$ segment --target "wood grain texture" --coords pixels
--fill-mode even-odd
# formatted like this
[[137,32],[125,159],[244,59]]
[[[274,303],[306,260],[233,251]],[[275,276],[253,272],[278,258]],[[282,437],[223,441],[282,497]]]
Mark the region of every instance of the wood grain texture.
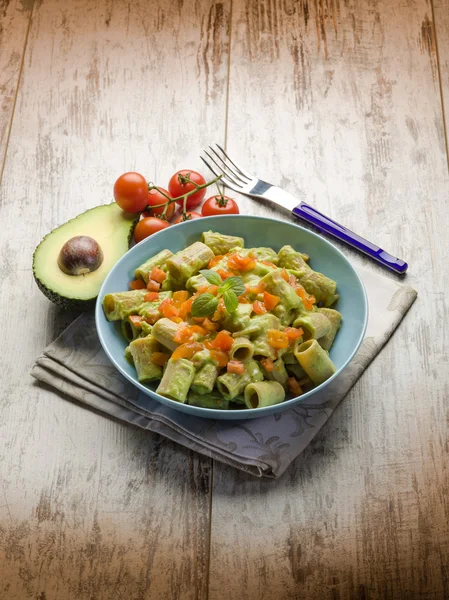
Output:
[[0,180],[3,167],[4,159],[20,74],[28,29],[34,0],[0,0],[0,7],[0,136]]
[[[411,264],[406,281],[421,294],[397,332],[305,452],[278,482],[255,480],[220,464],[214,466],[209,599],[220,600],[226,588],[228,598],[261,599],[440,599],[449,597],[449,509],[447,379],[448,338],[443,333],[449,314],[445,296],[449,282],[447,227],[449,220],[449,187],[431,4],[424,0],[384,3],[372,0],[295,2],[272,0],[233,1],[227,149],[244,167],[283,187]],[[242,197],[243,211],[265,215],[277,213]],[[345,250],[357,265],[366,261]]]
[[[93,206],[111,201],[113,181],[124,171],[135,170],[164,185],[173,171],[183,167],[199,168],[198,149],[212,138],[224,140],[229,4],[190,0],[178,3],[74,0],[68,3],[48,0],[35,5],[0,194],[0,222],[11,224],[11,232],[0,235],[1,278],[2,381],[0,411],[0,598],[5,600],[118,599],[206,598],[209,537],[210,475],[211,462],[156,436],[118,423],[68,402],[44,386],[33,384],[28,372],[42,349],[62,331],[75,315],[60,312],[40,294],[31,273],[32,252],[42,236],[59,224]],[[27,317],[17,320],[17,309],[27,298]]]
[[438,54],[442,101],[445,118],[446,140],[447,148],[449,148],[448,140],[449,138],[448,132],[449,110],[449,0],[433,0],[434,16],[435,21],[434,25],[436,46]]

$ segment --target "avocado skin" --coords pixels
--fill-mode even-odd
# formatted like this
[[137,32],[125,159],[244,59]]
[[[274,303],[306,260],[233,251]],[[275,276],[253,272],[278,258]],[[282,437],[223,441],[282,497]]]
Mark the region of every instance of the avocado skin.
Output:
[[[39,289],[50,301],[66,310],[78,311],[81,312],[89,310],[95,307],[97,296],[86,300],[73,298],[68,298],[61,295],[47,287],[43,281],[39,277],[36,272],[36,267],[35,256],[37,250],[44,240],[60,227],[58,226],[43,237],[36,248],[33,254],[33,277]],[[140,218],[140,214],[139,212],[131,223],[127,241],[129,248],[133,239],[134,230]],[[69,220],[66,223],[76,220],[79,217],[99,207],[94,207]]]

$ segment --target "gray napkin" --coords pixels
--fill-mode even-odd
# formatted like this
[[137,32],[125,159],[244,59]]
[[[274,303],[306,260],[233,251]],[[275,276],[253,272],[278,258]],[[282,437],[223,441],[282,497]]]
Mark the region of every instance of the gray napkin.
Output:
[[360,267],[359,273],[365,284],[369,302],[369,320],[365,339],[354,358],[341,375],[319,394],[287,411],[258,419],[242,421],[221,421],[194,417],[169,408],[140,392],[119,373],[108,360],[97,337],[93,313],[87,313],[80,316],[48,347],[34,365],[31,375],[85,404],[127,422],[158,433],[191,449],[257,476],[279,477],[310,442],[366,368],[388,340],[417,296],[416,290]]

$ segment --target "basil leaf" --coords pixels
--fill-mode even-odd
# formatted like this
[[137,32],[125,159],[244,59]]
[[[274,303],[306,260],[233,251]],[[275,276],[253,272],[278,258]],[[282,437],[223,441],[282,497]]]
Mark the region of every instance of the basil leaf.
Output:
[[218,306],[218,299],[210,293],[203,293],[198,296],[194,301],[192,305],[191,313],[193,317],[205,317],[215,312]]
[[243,281],[240,277],[236,276],[231,276],[226,279],[223,283],[220,290],[224,292],[228,290],[235,292],[234,293],[238,296],[242,295],[246,289],[245,285]]
[[203,275],[208,282],[208,284],[221,286],[222,282],[220,275],[215,271],[211,270],[204,269],[199,271],[201,275]]
[[223,297],[224,302],[227,312],[230,313],[235,312],[238,306],[238,299],[236,294],[232,290],[228,290],[224,292]]

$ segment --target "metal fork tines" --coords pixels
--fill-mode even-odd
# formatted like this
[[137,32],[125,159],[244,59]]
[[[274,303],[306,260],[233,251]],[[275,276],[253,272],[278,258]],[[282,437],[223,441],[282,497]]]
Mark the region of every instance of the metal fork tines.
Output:
[[209,161],[202,156],[201,158],[208,168],[217,176],[222,175],[222,181],[225,186],[230,188],[235,191],[248,194],[255,186],[260,179],[250,174],[232,160],[220,145],[216,144],[216,149],[209,145],[210,153],[205,149],[204,154],[208,157]]

